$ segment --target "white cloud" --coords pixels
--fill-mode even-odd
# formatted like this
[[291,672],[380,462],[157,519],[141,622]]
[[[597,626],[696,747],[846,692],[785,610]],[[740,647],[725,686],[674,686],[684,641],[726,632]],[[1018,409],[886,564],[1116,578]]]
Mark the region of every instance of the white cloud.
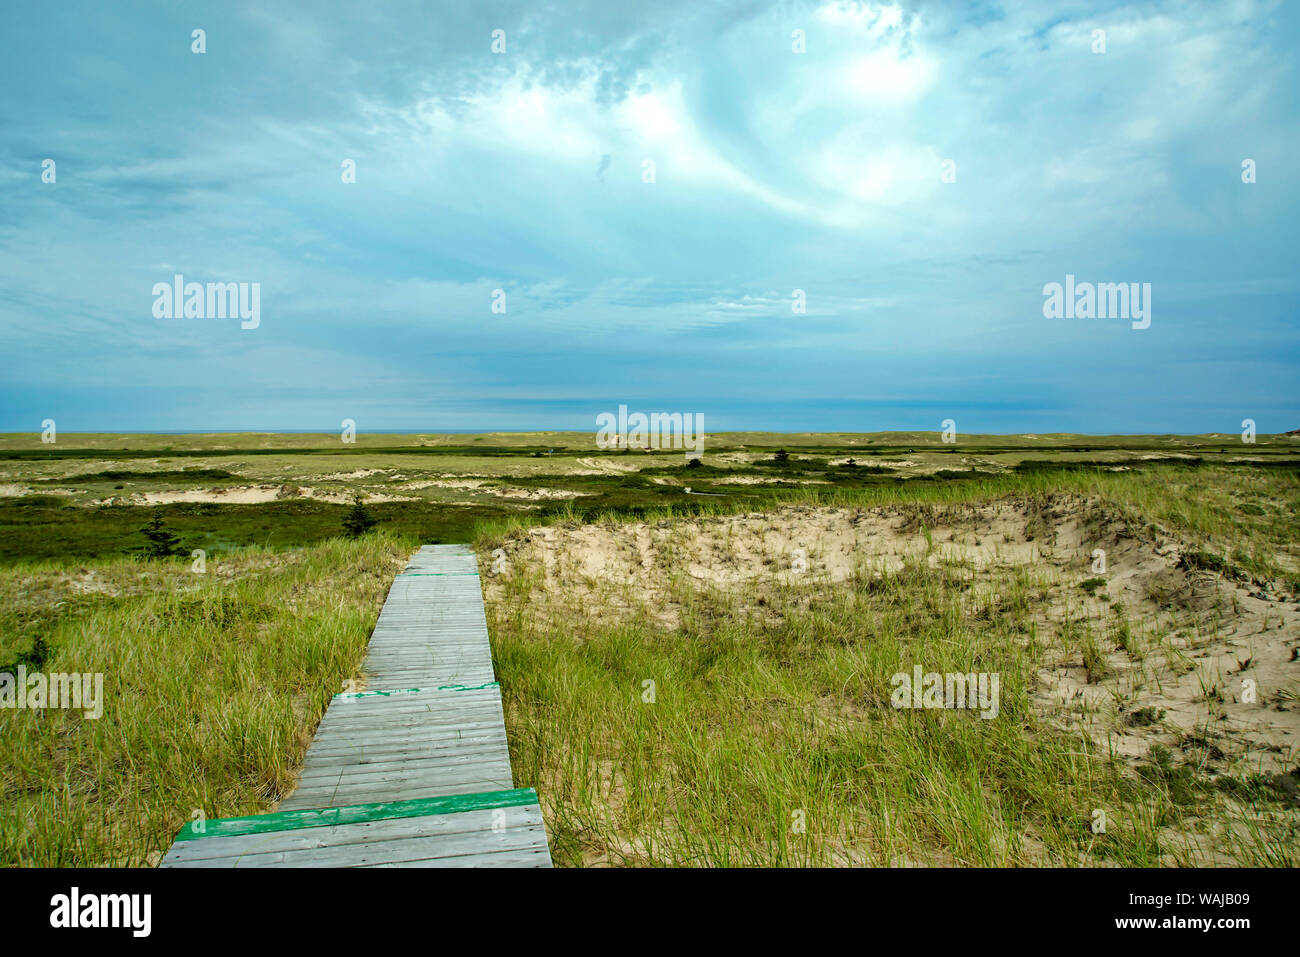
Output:
[[842,82],[851,97],[861,98],[874,107],[906,106],[912,104],[928,90],[936,71],[934,61],[922,56],[902,56],[896,47],[886,47],[873,51],[850,62],[841,72]]

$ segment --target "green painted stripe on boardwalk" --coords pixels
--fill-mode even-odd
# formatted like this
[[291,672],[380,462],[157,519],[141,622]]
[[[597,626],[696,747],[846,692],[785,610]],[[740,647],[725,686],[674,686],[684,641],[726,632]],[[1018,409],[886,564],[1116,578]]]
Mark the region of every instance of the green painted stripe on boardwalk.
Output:
[[334,694],[333,698],[347,700],[378,696],[389,696],[413,693],[418,693],[429,690],[448,691],[468,691],[499,687],[499,682],[495,681],[475,686],[457,684],[438,686],[434,689],[426,689],[416,688],[344,693]]
[[406,801],[356,805],[333,808],[292,811],[206,821],[203,832],[195,830],[200,821],[187,823],[176,836],[176,841],[215,837],[224,837],[424,816],[529,805],[538,802],[534,788],[519,788],[510,790],[438,797]]
[[418,688],[411,688],[407,689],[380,690],[361,692],[351,692],[339,693],[332,696],[336,699],[354,699],[379,696],[390,696],[411,693],[417,693],[423,690]]

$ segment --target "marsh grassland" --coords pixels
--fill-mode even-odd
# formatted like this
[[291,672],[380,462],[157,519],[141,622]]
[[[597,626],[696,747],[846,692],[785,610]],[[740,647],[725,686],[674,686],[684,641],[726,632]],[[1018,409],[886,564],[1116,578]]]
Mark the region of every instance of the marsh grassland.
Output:
[[[354,679],[391,578],[420,542],[472,541],[478,552],[517,785],[537,787],[559,865],[1233,865],[1294,866],[1300,853],[1300,448],[1281,436],[1245,448],[1232,437],[973,437],[952,448],[924,435],[716,436],[699,466],[674,455],[593,452],[590,436],[552,435],[376,437],[345,450],[322,436],[61,436],[57,453],[29,436],[0,436],[0,670],[103,673],[103,717],[63,709],[0,709],[0,863],[28,865],[153,865],[184,821],[271,810],[293,788],[296,769],[330,695]],[[997,675],[996,714],[963,708],[895,708],[896,674]],[[179,540],[177,557],[147,559],[140,530],[155,517]],[[343,536],[343,519],[356,496],[380,524],[359,538]]]

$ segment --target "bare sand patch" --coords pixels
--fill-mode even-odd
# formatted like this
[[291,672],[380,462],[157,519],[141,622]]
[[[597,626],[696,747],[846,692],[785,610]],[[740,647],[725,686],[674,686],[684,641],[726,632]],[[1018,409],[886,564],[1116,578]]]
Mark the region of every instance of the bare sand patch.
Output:
[[619,475],[639,471],[639,465],[634,462],[620,462],[613,459],[588,457],[578,459],[579,464],[589,469],[595,470],[595,474]]
[[711,456],[711,460],[717,462],[724,462],[730,464],[747,465],[763,456],[755,453],[737,452],[725,452]]
[[338,472],[318,477],[318,481],[345,481],[368,478],[377,475],[385,475],[390,473],[394,470],[388,469],[373,469],[362,468],[349,472]]
[[831,484],[829,480],[804,478],[791,476],[782,477],[774,476],[759,476],[738,475],[734,476],[718,477],[712,480],[712,485],[749,485],[772,484],[823,485]]
[[854,457],[845,456],[827,460],[829,465],[834,467],[845,466],[852,460],[858,467],[877,467],[897,470],[904,468],[914,467],[916,463],[910,460],[882,460],[871,458],[865,460]]
[[406,483],[399,487],[405,490],[414,490],[432,487],[482,492],[504,498],[529,500],[533,501],[551,499],[574,499],[589,494],[570,490],[546,488],[529,488],[498,485],[484,479],[437,479],[435,480],[419,480]]
[[302,498],[337,504],[351,504],[357,494],[367,503],[376,503],[406,501],[418,501],[417,498],[361,489],[351,490],[322,489],[313,487],[289,485],[257,485],[224,488],[192,489],[138,493],[101,500],[91,503],[97,505],[158,505],[188,503],[240,504],[261,504],[289,499]]
[[487,480],[477,479],[447,479],[435,479],[415,480],[404,483],[399,487],[405,490],[416,490],[433,487],[466,490],[477,490],[487,484]]
[[558,499],[563,500],[580,498],[590,494],[568,490],[547,488],[528,488],[504,487],[491,490],[493,494],[506,498],[515,498],[535,501],[549,499]]
[[[1026,613],[1045,648],[1031,693],[1035,708],[1059,726],[1077,727],[1117,754],[1136,759],[1148,755],[1154,744],[1176,749],[1193,740],[1212,741],[1213,769],[1286,772],[1295,767],[1300,744],[1300,595],[1283,598],[1285,583],[1239,582],[1186,566],[1184,544],[1163,530],[1132,522],[1111,505],[1060,495],[1044,502],[1012,501],[942,507],[903,505],[869,509],[793,506],[769,512],[645,523],[549,526],[522,530],[504,543],[507,563],[533,580],[532,600],[540,610],[552,606],[576,626],[608,616],[618,605],[618,589],[631,587],[639,600],[637,608],[671,629],[680,621],[682,583],[760,598],[764,592],[897,573],[910,562],[957,564],[996,589],[999,577],[1029,568],[1042,583],[1042,600]],[[1079,654],[1054,639],[1072,627],[1096,633],[1101,661],[1088,668]],[[503,585],[484,574],[487,600],[503,600]],[[1122,619],[1137,637],[1127,648],[1113,638]],[[1105,551],[1105,574],[1093,573],[1096,549]],[[1090,591],[1079,586],[1094,577],[1105,580]]]

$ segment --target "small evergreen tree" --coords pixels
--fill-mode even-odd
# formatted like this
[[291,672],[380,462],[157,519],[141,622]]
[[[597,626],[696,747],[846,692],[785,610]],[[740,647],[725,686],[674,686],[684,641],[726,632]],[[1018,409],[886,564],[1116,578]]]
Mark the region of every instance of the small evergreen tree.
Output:
[[353,497],[353,504],[346,515],[343,523],[344,529],[348,536],[354,538],[359,537],[367,532],[377,524],[377,520],[365,509],[362,496],[358,494]]
[[778,449],[774,454],[774,462],[781,464],[785,464],[789,461],[789,456],[787,451],[783,449]]
[[145,527],[140,530],[147,540],[141,551],[147,559],[161,559],[185,553],[179,544],[179,537],[163,527],[161,517],[156,517]]

